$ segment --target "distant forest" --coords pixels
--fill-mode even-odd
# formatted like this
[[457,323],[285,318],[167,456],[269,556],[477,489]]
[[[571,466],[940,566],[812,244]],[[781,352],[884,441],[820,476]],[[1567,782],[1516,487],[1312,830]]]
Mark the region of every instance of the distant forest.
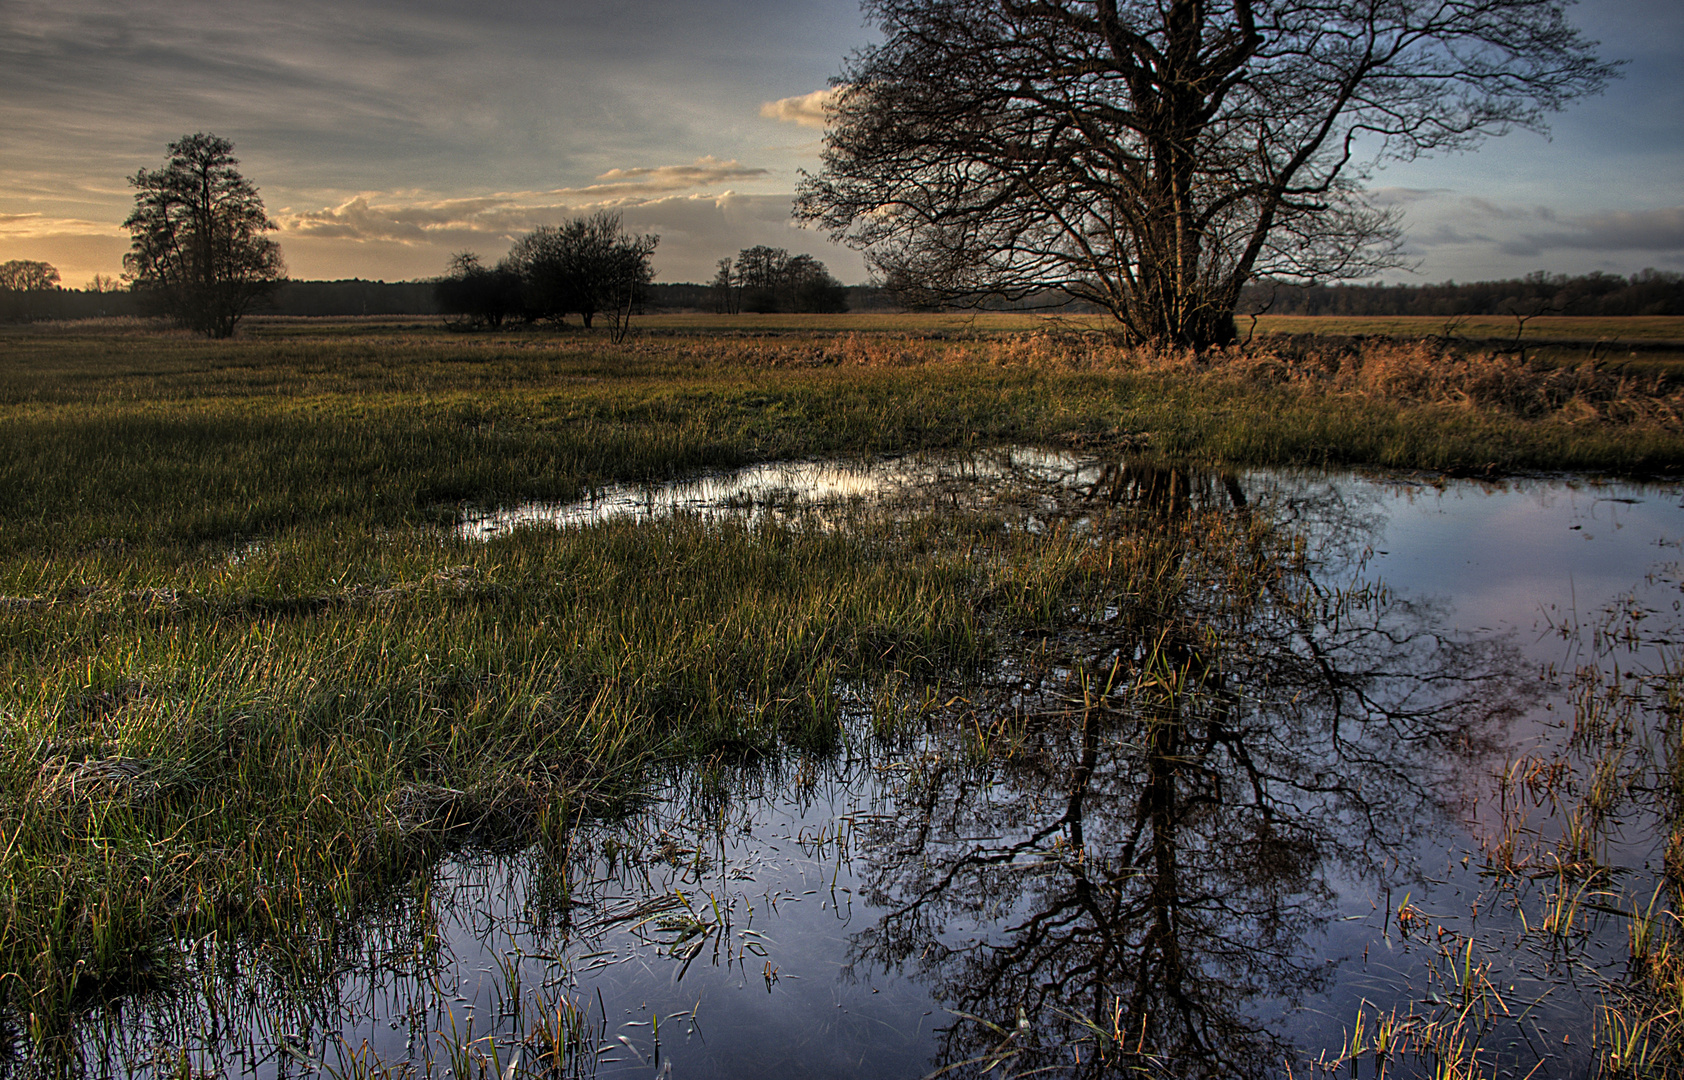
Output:
[[1648,269],[1629,277],[1597,273],[1573,277],[1535,273],[1518,280],[1422,285],[1346,285],[1299,287],[1260,282],[1245,287],[1239,308],[1240,314],[1373,316],[1544,315],[1613,316],[1684,315],[1684,274]]
[[[1573,277],[1536,273],[1517,280],[1421,285],[1340,285],[1304,287],[1256,283],[1245,288],[1240,314],[1372,316],[1545,315],[1621,316],[1632,315],[1684,315],[1684,274],[1647,269],[1628,278],[1600,273]],[[386,282],[353,279],[334,281],[288,281],[252,313],[291,316],[390,316],[439,314],[433,281]],[[86,318],[137,313],[129,292],[56,289],[19,292],[0,288],[0,321]],[[643,305],[644,312],[715,311],[717,294],[711,285],[688,283],[647,285]],[[890,291],[868,285],[845,289],[848,311],[896,310],[899,305]],[[1046,307],[1044,297],[1038,302],[1000,307]]]
[[[332,281],[287,281],[252,309],[252,314],[291,316],[392,316],[441,314],[433,280],[390,282],[348,279]],[[125,291],[57,289],[15,293],[0,288],[0,321],[92,318],[101,316],[138,314],[133,297]],[[644,287],[643,312],[715,311],[716,296],[711,285],[685,283],[653,284]],[[846,287],[847,310],[892,310],[896,302],[881,289],[868,286]]]

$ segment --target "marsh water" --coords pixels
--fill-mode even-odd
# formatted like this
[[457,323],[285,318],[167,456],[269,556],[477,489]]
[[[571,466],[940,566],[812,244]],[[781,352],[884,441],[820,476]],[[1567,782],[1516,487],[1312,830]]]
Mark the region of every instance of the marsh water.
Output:
[[[1618,667],[1633,762],[1654,758],[1667,733],[1640,688],[1677,672],[1684,491],[1559,477],[1498,482],[1268,471],[1222,474],[1021,451],[863,466],[791,464],[664,488],[608,490],[583,503],[470,516],[469,536],[523,527],[587,528],[614,515],[685,513],[830,518],[865,502],[983,504],[1013,527],[1068,539],[1203,512],[1236,522],[1227,572],[1268,578],[1257,602],[1233,603],[1248,587],[1220,574],[1194,574],[1173,619],[1136,620],[1126,599],[1051,636],[1002,631],[998,664],[958,685],[838,686],[843,730],[829,749],[672,771],[620,815],[581,817],[563,852],[464,850],[317,948],[309,965],[236,943],[183,942],[183,971],[168,987],[91,1010],[80,1028],[82,1060],[92,1074],[206,1071],[247,1074],[886,1077],[1021,1075],[1304,1076],[1339,1058],[1358,1019],[1401,1018],[1416,1035],[1456,1026],[1493,1076],[1588,1076],[1598,1011],[1626,975],[1629,914],[1657,894],[1669,829],[1659,795],[1636,781],[1600,802],[1594,835],[1574,842],[1594,870],[1563,870],[1563,836],[1577,827],[1567,772],[1592,753],[1583,701],[1607,690],[1589,669]],[[1396,1053],[1385,1075],[1431,1075],[1433,1056]],[[1174,560],[1203,559],[1216,540],[1183,529]],[[1268,516],[1275,540],[1257,543],[1254,516]]]

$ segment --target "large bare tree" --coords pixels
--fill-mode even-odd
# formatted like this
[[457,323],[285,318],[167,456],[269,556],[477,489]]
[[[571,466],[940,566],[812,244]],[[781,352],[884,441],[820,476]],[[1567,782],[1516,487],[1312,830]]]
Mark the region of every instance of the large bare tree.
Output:
[[821,173],[803,179],[797,215],[864,249],[884,278],[959,303],[1061,290],[1113,312],[1127,339],[1201,347],[1232,342],[1240,287],[1258,275],[1303,281],[1365,276],[1397,263],[1397,221],[1363,200],[1360,184],[1379,161],[1464,149],[1517,127],[1544,130],[1543,116],[1602,86],[1615,70],[1565,18],[1569,0],[865,0],[885,40],[854,57],[839,80]]

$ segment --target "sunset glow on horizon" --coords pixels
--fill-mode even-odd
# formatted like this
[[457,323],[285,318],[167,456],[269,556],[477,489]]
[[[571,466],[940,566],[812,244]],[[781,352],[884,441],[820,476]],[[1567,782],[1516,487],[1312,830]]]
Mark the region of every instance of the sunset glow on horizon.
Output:
[[[818,168],[826,88],[847,55],[874,40],[855,0],[715,0],[640,4],[635,16],[604,2],[514,3],[494,14],[451,0],[416,5],[374,0],[283,5],[17,0],[0,10],[0,259],[42,259],[59,268],[68,287],[121,271],[133,172],[161,164],[167,142],[200,130],[233,140],[242,170],[260,189],[293,278],[420,279],[441,273],[451,252],[471,249],[494,261],[524,231],[602,208],[620,212],[628,230],[660,234],[656,280],[707,281],[716,260],[756,243],[813,253],[849,284],[867,278],[862,256],[790,221],[790,202],[800,171]],[[1388,166],[1369,178],[1374,201],[1404,210],[1415,281],[1491,279],[1528,273],[1684,269],[1684,76],[1674,54],[1684,37],[1684,6],[1673,0],[1584,0],[1573,12],[1608,58],[1630,61],[1610,91],[1552,117],[1553,139],[1517,131],[1468,154]]]

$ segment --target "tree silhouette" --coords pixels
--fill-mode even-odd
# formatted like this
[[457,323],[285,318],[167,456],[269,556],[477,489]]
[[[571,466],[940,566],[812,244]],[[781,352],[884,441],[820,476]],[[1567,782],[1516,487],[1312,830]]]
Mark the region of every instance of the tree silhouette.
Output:
[[523,284],[520,276],[505,264],[489,269],[484,266],[477,254],[463,251],[451,256],[448,274],[434,283],[435,299],[450,325],[458,329],[497,328],[510,318],[523,314]]
[[60,280],[60,272],[48,262],[34,260],[11,260],[0,265],[0,318],[30,322],[42,314],[39,305],[42,294],[56,288]]
[[505,264],[524,281],[528,310],[536,317],[562,322],[567,313],[577,312],[588,329],[598,313],[608,316],[612,340],[622,339],[643,290],[653,276],[649,260],[659,240],[658,236],[626,234],[619,214],[599,212],[588,217],[577,217],[561,226],[542,226],[517,240]]
[[867,0],[885,40],[852,60],[839,81],[821,172],[801,183],[797,215],[864,249],[885,279],[916,282],[953,302],[1024,298],[1052,288],[1113,313],[1124,338],[1201,348],[1233,341],[1239,290],[1256,275],[1298,282],[1366,276],[1395,263],[1396,221],[1364,203],[1358,184],[1378,161],[1467,148],[1516,127],[1543,129],[1542,115],[1602,86],[1614,71],[1564,19],[1568,0],[1011,0]]
[[169,159],[161,170],[139,170],[129,181],[136,190],[134,209],[124,225],[131,235],[131,251],[124,257],[125,274],[156,310],[183,326],[211,337],[225,338],[255,302],[275,289],[285,272],[278,244],[263,234],[278,227],[267,216],[256,188],[238,172],[231,141],[200,132],[169,144]]
[[[1439,612],[1378,591],[1327,588],[1293,542],[1292,513],[1309,512],[1322,533],[1359,532],[1350,507],[1336,503],[1256,510],[1235,476],[1119,465],[1065,508],[1064,520],[1096,529],[1096,559],[1127,545],[1136,567],[1094,623],[1059,630],[1060,647],[1002,665],[1002,676],[937,723],[893,815],[872,819],[866,897],[889,912],[854,940],[855,961],[914,973],[958,1019],[944,1032],[936,1060],[946,1075],[1150,1075],[1235,1078],[1277,1074],[1286,1048],[1268,1022],[1268,1008],[1318,991],[1330,970],[1303,939],[1328,916],[1334,867],[1370,872],[1408,860],[1412,842],[1443,817],[1439,797],[1456,764],[1485,751],[1528,692],[1506,644],[1452,639],[1438,628]],[[1007,749],[987,752],[964,734],[984,730]]]

